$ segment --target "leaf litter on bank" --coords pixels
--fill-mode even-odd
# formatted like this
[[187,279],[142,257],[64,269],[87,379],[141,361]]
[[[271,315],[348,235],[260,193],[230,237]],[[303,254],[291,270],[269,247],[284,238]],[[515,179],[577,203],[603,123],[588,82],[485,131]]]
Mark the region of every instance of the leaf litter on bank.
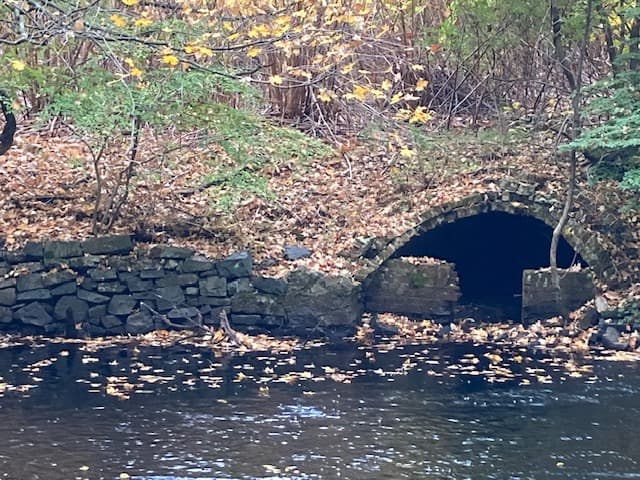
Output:
[[[131,233],[131,227],[144,217],[151,227],[154,241],[186,246],[216,258],[247,247],[258,263],[271,258],[273,265],[261,273],[283,275],[294,268],[304,266],[330,274],[353,274],[359,267],[359,262],[340,255],[360,238],[379,236],[390,238],[417,226],[421,214],[429,209],[474,193],[485,194],[500,191],[500,181],[507,177],[539,180],[538,196],[549,200],[550,208],[560,209],[565,189],[565,165],[552,156],[553,135],[532,131],[525,141],[487,162],[487,143],[464,141],[465,131],[451,132],[448,138],[433,136],[440,146],[411,159],[401,157],[385,143],[385,136],[377,140],[357,139],[349,152],[351,169],[347,175],[341,156],[304,164],[294,161],[267,167],[268,184],[273,200],[249,194],[232,212],[214,212],[210,195],[206,188],[184,196],[184,189],[194,189],[209,172],[197,150],[183,156],[180,162],[161,165],[152,161],[140,164],[140,188],[136,188],[116,232]],[[0,164],[0,189],[11,193],[0,198],[0,233],[12,249],[30,240],[83,238],[89,235],[94,186],[87,153],[80,143],[64,137],[49,137],[34,131],[22,134]],[[374,364],[376,356],[409,345],[429,345],[450,342],[530,350],[547,355],[594,355],[588,347],[589,331],[568,334],[561,326],[481,325],[470,327],[453,322],[444,334],[441,326],[428,320],[414,323],[402,318],[383,317],[381,321],[397,331],[383,340],[366,321],[358,330],[354,341],[365,348],[363,363]],[[298,348],[314,348],[317,344],[255,336],[246,337],[244,342],[233,342],[221,329],[212,329],[197,336],[184,332],[159,331],[132,339],[128,337],[88,340],[53,340],[61,343],[78,344],[81,351],[89,353],[121,344],[136,349],[179,344],[213,350],[217,358],[261,350],[289,358]],[[578,180],[579,195],[576,209],[583,221],[592,222],[604,231],[609,227],[602,219],[613,218],[626,222],[637,246],[640,239],[639,217],[618,212],[625,196],[607,183],[589,185],[583,171]],[[499,367],[493,370],[463,362],[456,375],[488,375],[492,378],[510,378],[505,368],[530,361],[524,351],[521,362],[494,363]],[[314,252],[310,258],[293,261],[282,260],[281,249],[284,244],[302,244]],[[356,364],[353,370],[314,374],[310,377],[349,382],[361,374]],[[193,222],[195,218],[204,220],[188,236],[180,236],[162,226]],[[629,296],[640,296],[638,283],[625,290],[605,293],[613,306]],[[423,366],[429,357],[426,353],[415,366],[412,361],[389,372],[404,375]],[[638,360],[636,352],[596,353],[596,358]],[[127,396],[127,381],[102,382],[111,393]],[[2,336],[0,348],[9,348],[24,341],[38,344],[46,341]],[[630,260],[621,275],[638,279],[638,263]],[[0,382],[0,394],[10,390],[35,388],[36,383],[13,387]],[[145,376],[137,385],[159,384],[170,379]],[[203,381],[215,389],[219,378],[203,371]],[[308,375],[302,370],[286,380],[306,383]],[[624,246],[611,244],[606,246],[617,256]],[[564,370],[573,376],[583,372],[568,367]],[[267,376],[274,381],[289,372]],[[85,356],[88,364],[96,357]]]
[[[26,395],[39,384],[42,372],[69,354],[68,349],[74,344],[82,355],[81,362],[87,365],[101,365],[100,352],[115,347],[126,348],[130,355],[110,362],[111,374],[102,374],[92,369],[79,383],[86,383],[89,392],[127,401],[133,395],[152,393],[162,386],[171,391],[204,387],[216,389],[225,383],[225,359],[251,354],[246,363],[235,365],[231,381],[247,385],[255,385],[258,396],[269,396],[269,384],[287,384],[301,387],[307,394],[311,393],[306,385],[327,381],[347,383],[372,374],[392,381],[399,376],[416,375],[451,378],[477,377],[489,383],[515,382],[522,386],[578,379],[594,382],[593,361],[640,361],[640,352],[608,352],[601,349],[586,349],[585,337],[589,332],[572,332],[570,327],[546,325],[539,322],[527,327],[511,324],[482,324],[469,327],[444,326],[427,320],[413,321],[401,316],[379,315],[377,322],[384,325],[387,332],[395,329],[396,334],[378,335],[370,325],[371,317],[365,315],[363,322],[353,339],[355,349],[363,351],[347,367],[328,364],[299,363],[294,352],[304,349],[315,349],[323,346],[322,342],[303,343],[296,339],[285,340],[244,334],[232,339],[224,329],[207,329],[200,335],[182,331],[157,331],[136,338],[124,337],[89,339],[45,339],[36,337],[19,339],[3,336],[2,345],[6,348],[29,344],[36,349],[58,343],[65,348],[56,355],[37,360],[22,369],[30,381],[20,385],[10,385],[0,377],[0,396],[10,393]],[[191,348],[182,354],[182,363],[193,366],[170,373],[146,363],[145,350],[156,347],[166,348],[179,345]],[[442,349],[457,344],[473,350],[458,357],[446,356]],[[395,351],[394,357],[386,357],[385,368],[377,367],[377,357]],[[218,361],[202,360],[202,351],[210,351]],[[257,371],[256,361],[265,362],[261,371]]]

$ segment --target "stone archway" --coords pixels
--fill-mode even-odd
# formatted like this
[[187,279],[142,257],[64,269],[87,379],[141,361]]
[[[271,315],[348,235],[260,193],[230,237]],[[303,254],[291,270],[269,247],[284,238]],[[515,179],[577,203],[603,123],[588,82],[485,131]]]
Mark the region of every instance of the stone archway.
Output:
[[[531,197],[512,192],[504,191],[472,195],[453,202],[443,204],[424,213],[418,225],[379,248],[367,267],[368,272],[363,278],[367,305],[374,311],[389,311],[418,315],[427,312],[442,312],[445,318],[450,316],[460,296],[465,300],[465,281],[469,287],[471,275],[476,288],[482,282],[496,284],[496,275],[509,274],[510,288],[496,291],[488,288],[480,293],[505,297],[536,296],[534,311],[553,293],[549,289],[547,273],[522,274],[548,266],[548,250],[552,231],[556,224],[560,209],[558,202],[536,201]],[[523,228],[528,236],[542,232],[544,239],[533,241],[516,255],[507,256],[508,244],[501,243],[486,262],[475,261],[473,266],[459,265],[458,260],[465,257],[438,255],[438,251],[416,248],[421,240],[439,231],[455,231],[455,227],[466,223],[491,224],[487,219],[496,219],[506,222],[501,228]],[[572,216],[563,232],[559,253],[559,267],[567,267],[575,262],[587,267],[600,282],[611,285],[617,284],[616,269],[604,238],[587,225],[581,224]],[[555,296],[555,305],[541,305],[552,313],[563,304],[572,303],[574,308],[593,296],[593,286],[588,272],[572,273],[568,288],[561,286],[561,292]],[[397,257],[434,257],[456,263],[456,271],[450,271],[441,265],[424,267],[399,266]],[[402,310],[403,306],[390,310],[383,307],[395,296],[405,297],[404,306],[412,304],[411,309]],[[515,264],[515,272],[491,267],[504,259]],[[531,303],[512,304],[513,309],[522,307],[522,317],[526,318]],[[450,237],[444,235],[440,240],[446,245],[442,251],[451,252],[455,245],[447,245]],[[403,284],[412,283],[417,275],[423,287],[398,287]],[[396,292],[385,291],[385,285],[395,284]],[[529,283],[526,291],[521,288],[524,277]],[[520,236],[506,241],[523,241]],[[526,257],[519,263],[518,254]],[[433,301],[438,298],[445,298],[444,302]],[[567,294],[570,301],[562,300]],[[473,240],[465,246],[473,245]],[[469,273],[474,268],[479,271]],[[495,241],[499,234],[490,240]],[[533,246],[536,251],[533,257]]]
[[[510,317],[520,317],[523,271],[528,270],[539,270],[549,266],[549,251],[553,229],[541,221],[532,217],[496,211],[492,211],[462,218],[453,222],[442,224],[415,237],[397,250],[392,258],[436,258],[454,264],[461,295],[460,304],[500,306],[502,310],[508,309]],[[559,268],[567,268],[576,265],[584,269],[590,265],[562,238],[559,244],[557,259]]]
[[[418,225],[388,242],[367,265],[363,279],[372,273],[404,246],[422,235],[442,225],[453,223],[462,219],[492,212],[501,212],[512,215],[534,218],[552,229],[556,226],[559,211],[558,204],[533,200],[525,196],[507,192],[488,192],[481,194],[476,194],[429,209],[422,215]],[[609,252],[606,247],[607,242],[599,233],[578,222],[574,218],[570,218],[563,232],[562,236],[567,243],[591,268],[597,278],[605,284],[613,284],[617,283],[616,269]]]

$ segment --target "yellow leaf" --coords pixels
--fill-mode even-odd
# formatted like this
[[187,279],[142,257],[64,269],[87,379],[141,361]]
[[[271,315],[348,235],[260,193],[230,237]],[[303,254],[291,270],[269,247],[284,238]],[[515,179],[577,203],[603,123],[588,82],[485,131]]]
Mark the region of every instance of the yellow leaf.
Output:
[[153,21],[147,18],[139,18],[134,21],[134,25],[138,27],[145,27],[149,26],[153,24]]
[[414,156],[415,154],[415,152],[409,148],[405,146],[400,151],[400,155],[405,158],[410,158]]
[[425,123],[433,117],[431,115],[424,106],[420,106],[415,109],[413,113],[409,119],[409,123]]
[[392,96],[390,100],[390,104],[392,105],[399,102],[402,98],[402,93],[398,92]]
[[281,85],[283,82],[283,80],[281,76],[279,75],[273,75],[269,77],[269,83],[271,83],[273,85]]
[[247,52],[246,56],[247,55],[250,58],[254,58],[258,56],[261,52],[263,50],[259,47],[251,47]]
[[138,0],[121,0],[122,3],[128,6],[133,6],[137,4],[138,2]]
[[360,101],[364,101],[366,99],[368,90],[364,87],[359,85],[355,85],[352,92],[345,95],[344,96],[345,99],[356,99]]
[[415,90],[419,92],[424,91],[424,90],[428,84],[428,81],[423,78],[419,78],[416,84]]
[[110,16],[110,21],[116,26],[121,28],[126,26],[127,22],[122,16],[114,14]]
[[398,111],[394,116],[395,119],[400,121],[404,121],[408,120],[411,116],[412,115],[412,111],[408,109],[403,108]]
[[170,54],[166,54],[162,56],[162,63],[163,63],[172,67],[176,66],[179,62],[178,58],[174,55]]
[[380,88],[385,91],[389,91],[392,87],[392,83],[390,80],[386,79],[381,83],[381,84]]
[[270,34],[270,30],[268,26],[264,24],[260,24],[254,26],[249,30],[248,35],[250,38],[254,38],[266,37]]
[[12,60],[10,63],[12,68],[17,71],[21,71],[25,69],[26,65],[24,61],[16,59],[17,60]]
[[142,70],[136,67],[132,67],[130,70],[130,75],[136,78],[141,78],[143,72],[142,71]]
[[335,94],[334,93],[327,90],[323,88],[322,87],[317,95],[317,98],[321,101],[325,103],[330,103],[335,96]]
[[371,89],[369,93],[376,99],[381,99],[385,98],[385,94],[380,90],[376,89]]
[[342,74],[347,74],[351,72],[355,64],[356,63],[351,63],[341,68],[341,70],[340,70]]
[[303,69],[299,68],[294,68],[288,70],[289,75],[300,77],[302,77],[308,80],[312,79],[312,74],[309,72]]
[[130,67],[131,68],[135,67],[134,66],[134,62],[132,58],[128,57],[124,59],[124,63]]
[[413,64],[412,66],[411,64],[411,69],[414,71],[424,71],[424,66],[419,64]]
[[210,57],[213,56],[213,52],[210,48],[201,46],[197,47],[197,49],[199,54],[206,57]]

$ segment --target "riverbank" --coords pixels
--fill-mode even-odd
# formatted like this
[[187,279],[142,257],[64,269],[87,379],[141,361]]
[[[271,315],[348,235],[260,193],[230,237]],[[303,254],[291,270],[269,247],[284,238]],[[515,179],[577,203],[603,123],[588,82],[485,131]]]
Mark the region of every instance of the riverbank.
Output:
[[[422,149],[402,156],[390,143],[392,138],[383,131],[373,131],[364,136],[345,140],[344,148],[309,160],[292,155],[290,161],[261,165],[256,172],[267,179],[269,196],[247,190],[243,198],[226,211],[215,200],[221,192],[203,182],[211,166],[203,163],[196,150],[175,163],[151,159],[140,166],[135,187],[112,231],[131,236],[143,244],[189,249],[219,260],[236,251],[250,251],[256,275],[281,278],[300,268],[348,278],[356,277],[363,264],[351,254],[364,246],[387,242],[408,232],[422,221],[424,213],[473,194],[495,196],[505,178],[519,179],[525,184],[538,184],[536,195],[546,201],[550,211],[560,212],[564,200],[566,164],[553,156],[554,137],[538,129],[534,130],[524,124],[504,133],[490,126],[475,130],[460,127],[446,133],[422,132]],[[8,251],[43,240],[77,240],[91,237],[95,177],[83,145],[66,136],[51,138],[36,130],[24,132],[16,140],[16,147],[3,157],[1,184],[9,194],[0,199],[1,238]],[[637,308],[633,306],[638,296],[640,218],[626,207],[634,198],[616,187],[613,181],[589,183],[586,166],[579,168],[578,193],[572,216],[606,239],[605,250],[616,259],[617,286],[613,289],[599,281],[597,293],[608,301],[608,310],[614,311],[612,326],[622,335],[638,321]],[[287,255],[286,246],[298,248],[304,255]]]
[[[352,274],[360,266],[343,255],[370,238],[395,238],[417,225],[425,212],[469,195],[495,192],[505,177],[540,183],[539,195],[551,202],[551,209],[561,210],[566,190],[566,163],[553,155],[555,135],[519,123],[517,128],[502,132],[496,127],[454,129],[448,132],[421,131],[421,147],[403,157],[393,145],[392,135],[378,130],[344,141],[345,149],[303,159],[292,150],[288,161],[258,165],[254,173],[266,182],[263,193],[237,186],[207,186],[206,180],[216,169],[200,157],[196,148],[173,162],[151,157],[137,168],[135,185],[110,233],[134,234],[139,240],[191,248],[212,258],[221,258],[239,250],[251,250],[256,266],[266,274],[281,276],[301,265],[328,274]],[[37,131],[22,131],[13,149],[3,157],[0,186],[8,194],[0,198],[0,236],[9,250],[23,246],[27,241],[84,239],[91,235],[95,197],[95,177],[90,159],[82,144],[69,136],[52,137]],[[574,216],[610,239],[610,254],[623,260],[618,275],[623,283],[639,280],[640,217],[625,207],[634,197],[616,187],[613,180],[590,184],[584,165],[579,172]],[[310,250],[311,256],[290,261],[283,256],[284,245],[301,245]],[[238,193],[238,201],[225,207],[216,201],[231,191]],[[116,160],[105,159],[105,168],[117,168]]]

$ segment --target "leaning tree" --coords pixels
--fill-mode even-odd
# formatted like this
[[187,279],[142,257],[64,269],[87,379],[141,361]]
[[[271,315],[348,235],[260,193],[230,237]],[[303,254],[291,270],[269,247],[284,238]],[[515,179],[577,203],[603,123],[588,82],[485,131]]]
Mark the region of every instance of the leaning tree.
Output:
[[2,155],[8,151],[12,144],[16,128],[16,120],[14,115],[11,110],[11,105],[7,96],[4,92],[0,91],[0,107],[4,116],[5,124],[0,136],[0,155]]

